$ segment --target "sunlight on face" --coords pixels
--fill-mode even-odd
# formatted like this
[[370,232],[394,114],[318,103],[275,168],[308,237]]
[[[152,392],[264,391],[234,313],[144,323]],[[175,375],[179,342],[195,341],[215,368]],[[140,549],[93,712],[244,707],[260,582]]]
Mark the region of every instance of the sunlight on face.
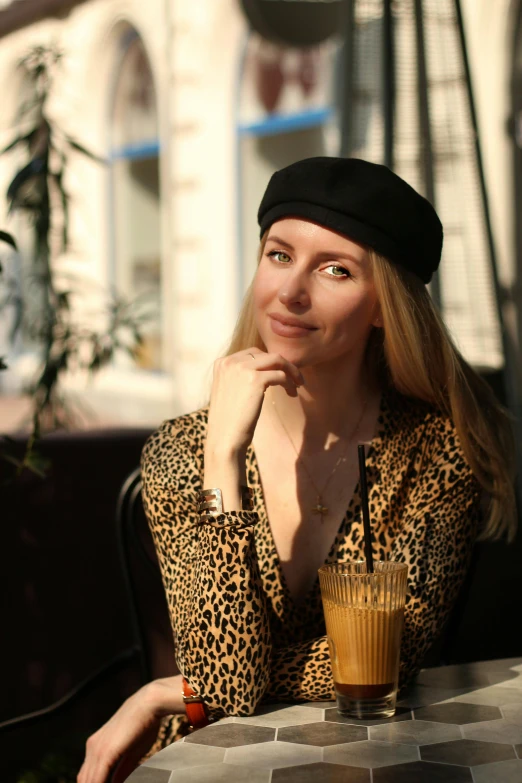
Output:
[[298,218],[285,218],[272,224],[254,281],[253,294],[256,325],[268,352],[279,353],[299,366],[310,366],[333,361],[344,355],[360,358],[364,351],[369,334],[378,317],[379,311],[368,254],[365,248],[344,236],[311,221]]

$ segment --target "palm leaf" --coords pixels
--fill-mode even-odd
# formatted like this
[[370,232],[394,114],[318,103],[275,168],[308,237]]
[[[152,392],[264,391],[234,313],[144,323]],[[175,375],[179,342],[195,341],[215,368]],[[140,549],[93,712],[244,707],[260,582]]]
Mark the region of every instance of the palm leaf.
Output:
[[16,250],[18,249],[17,246],[16,242],[12,235],[4,231],[0,230],[0,241],[2,241],[10,245]]
[[3,450],[0,450],[0,459],[13,465],[19,469],[22,465],[22,462],[7,451]]
[[2,155],[15,148],[16,146],[24,141],[24,137],[18,136],[4,148],[0,151],[0,155]]
[[88,150],[80,144],[70,137],[66,135],[65,138],[68,144],[74,149],[79,152],[88,157],[92,160],[102,164],[107,165],[108,161],[107,160],[96,155]]
[[18,193],[21,187],[29,181],[45,174],[47,169],[46,162],[41,158],[34,158],[16,174],[9,186],[7,192],[7,198],[13,206]]
[[50,461],[42,456],[33,446],[25,455],[23,466],[41,478],[45,478],[50,465]]
[[27,134],[18,136],[14,139],[4,148],[0,151],[0,155],[4,154],[15,148],[18,144],[30,142],[37,130],[37,127],[33,127]]

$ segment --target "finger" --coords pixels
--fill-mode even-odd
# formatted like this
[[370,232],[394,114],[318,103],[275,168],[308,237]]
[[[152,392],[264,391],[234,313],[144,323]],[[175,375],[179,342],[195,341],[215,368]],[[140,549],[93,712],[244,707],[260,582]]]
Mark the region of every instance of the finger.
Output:
[[95,768],[93,768],[92,764],[88,763],[89,764],[83,766],[81,772],[81,776],[79,775],[77,779],[77,783],[97,783],[101,780]]
[[155,721],[143,735],[135,741],[123,756],[117,765],[111,777],[110,783],[123,783],[138,766],[140,761],[151,748],[157,736],[159,725],[159,721]]
[[254,346],[223,357],[221,359],[231,363],[246,362],[251,362],[259,358],[267,355],[266,351],[264,351]]
[[243,354],[252,355],[257,358],[257,357],[264,356],[268,355],[267,352],[262,350],[255,346],[252,346],[248,348],[241,351],[236,354],[239,356]]
[[86,758],[81,768],[77,778],[77,783],[107,783],[110,772],[110,765],[101,758],[91,755]]
[[290,396],[297,396],[297,385],[291,376],[284,370],[260,370],[256,375],[256,380],[260,382],[265,391],[270,386],[282,386]]
[[297,366],[286,359],[279,354],[271,354],[264,352],[260,352],[255,357],[254,362],[251,355],[250,359],[252,364],[255,362],[256,369],[265,369],[276,368],[286,370],[291,376],[296,384],[296,385],[300,385],[304,384],[304,378],[301,372]]
[[99,759],[97,765],[93,771],[92,780],[88,783],[109,783],[111,768],[112,766],[103,759]]

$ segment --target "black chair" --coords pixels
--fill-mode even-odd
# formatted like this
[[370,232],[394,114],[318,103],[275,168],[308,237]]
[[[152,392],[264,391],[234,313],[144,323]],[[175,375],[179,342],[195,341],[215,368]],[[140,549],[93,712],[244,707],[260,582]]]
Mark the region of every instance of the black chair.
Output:
[[139,659],[141,679],[142,683],[161,677],[169,676],[178,673],[174,656],[174,645],[165,594],[154,546],[144,511],[141,496],[142,485],[139,467],[128,476],[121,489],[117,509],[117,527],[121,566],[124,577],[134,637],[134,647]]
[[118,552],[126,599],[126,606],[132,631],[132,643],[67,691],[62,698],[43,708],[0,722],[0,745],[11,741],[15,734],[18,742],[23,744],[22,736],[30,737],[31,730],[38,731],[39,727],[56,725],[55,737],[61,731],[64,720],[88,698],[103,697],[104,687],[112,678],[127,677],[130,669],[133,673],[134,685],[131,692],[152,679],[169,676],[178,673],[174,657],[174,646],[165,594],[154,546],[141,500],[141,480],[140,471],[137,467],[126,478],[121,488],[116,507],[116,533]]
[[444,662],[455,664],[479,660],[488,660],[521,657],[522,653],[522,600],[522,535],[520,531],[514,542],[510,544],[500,541],[478,542],[475,546],[470,569],[466,580],[446,629],[443,652]]
[[[142,653],[130,617],[125,577],[121,570],[117,531],[114,516],[119,487],[137,461],[150,431],[125,429],[51,434],[41,439],[40,450],[50,463],[48,475],[43,479],[27,471],[18,478],[11,475],[8,463],[0,463],[0,481],[2,485],[2,546],[0,550],[1,569],[4,585],[1,604],[3,626],[9,642],[1,651],[2,697],[0,708],[0,740],[3,781],[39,762],[46,753],[64,747],[69,738],[87,736],[99,727],[146,678],[142,663]],[[21,456],[25,448],[24,437],[12,441]]]

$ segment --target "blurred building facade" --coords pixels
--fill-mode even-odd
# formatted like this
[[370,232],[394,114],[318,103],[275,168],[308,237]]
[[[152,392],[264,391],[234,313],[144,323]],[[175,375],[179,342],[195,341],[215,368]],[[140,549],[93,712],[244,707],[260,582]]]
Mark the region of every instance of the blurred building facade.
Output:
[[[214,359],[226,349],[244,293],[255,270],[258,237],[256,209],[269,177],[274,170],[304,156],[338,154],[340,141],[339,110],[341,38],[335,35],[315,46],[300,50],[273,44],[251,30],[240,0],[82,0],[5,0],[0,5],[0,73],[4,91],[0,128],[0,148],[10,141],[25,87],[18,63],[31,46],[55,44],[65,55],[55,77],[51,111],[61,127],[109,163],[101,167],[76,154],[70,160],[66,186],[71,198],[71,249],[55,261],[57,270],[83,292],[83,316],[95,318],[97,295],[114,287],[125,296],[145,300],[151,312],[138,360],[122,357],[87,384],[82,376],[69,379],[70,390],[80,395],[101,420],[151,425],[206,403]],[[522,32],[519,24],[521,0],[464,0],[463,6],[500,277],[507,304],[505,309],[512,338],[519,345],[522,326],[520,279],[522,268],[522,232],[516,220],[522,195]],[[499,330],[486,261],[476,262],[474,277],[467,276],[465,260],[476,242],[472,224],[447,232],[448,247],[463,260],[461,268],[448,257],[441,270],[441,308],[465,357],[482,370],[497,370],[502,364]],[[15,346],[1,346],[0,355],[7,355],[10,370],[0,376],[0,394],[12,398],[35,367],[35,349],[21,337]],[[378,161],[381,148],[379,123],[368,108],[363,130],[352,153]],[[443,223],[450,225],[467,195],[455,188],[464,169],[446,160],[446,181],[455,183],[451,193],[439,192],[444,202]],[[360,47],[375,47],[376,24],[370,0],[362,8]],[[414,148],[406,135],[397,170],[415,186]],[[16,155],[0,157],[0,204],[17,165]],[[405,10],[400,32],[401,52],[407,54],[410,39],[409,0],[401,0]],[[14,218],[2,217],[1,225],[18,237],[23,249],[27,228]],[[441,79],[448,52],[431,42]],[[440,132],[449,134],[457,119],[441,109]],[[360,92],[371,93],[371,67],[378,67],[371,59]],[[0,314],[0,338],[7,338],[10,313]]]

